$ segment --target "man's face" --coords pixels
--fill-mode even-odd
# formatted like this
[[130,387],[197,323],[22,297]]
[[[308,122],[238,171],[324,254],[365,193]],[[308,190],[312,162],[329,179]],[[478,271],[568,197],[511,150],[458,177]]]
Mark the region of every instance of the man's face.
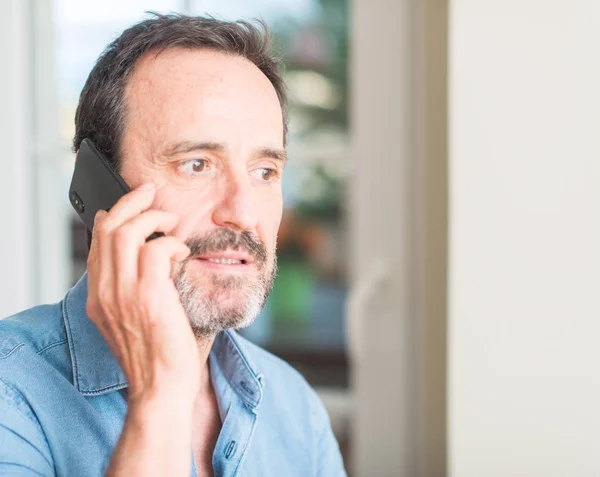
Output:
[[260,311],[271,289],[276,269],[275,246],[282,210],[281,176],[284,164],[283,125],[281,109],[275,90],[263,73],[248,60],[210,51],[174,49],[158,54],[149,53],[140,60],[127,85],[125,132],[122,147],[122,176],[132,188],[150,181],[156,183],[157,191],[153,207],[180,215],[179,224],[171,234],[185,242],[192,250],[190,258],[174,270],[174,280],[193,329],[198,337],[209,337],[224,329],[248,326]]

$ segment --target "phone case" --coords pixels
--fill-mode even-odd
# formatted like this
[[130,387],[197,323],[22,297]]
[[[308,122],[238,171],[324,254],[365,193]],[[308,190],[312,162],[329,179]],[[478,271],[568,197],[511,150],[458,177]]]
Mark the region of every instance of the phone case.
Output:
[[84,139],[78,152],[73,176],[69,190],[69,199],[72,205],[89,230],[93,229],[94,217],[98,210],[110,210],[119,199],[130,190],[119,174],[114,171],[112,167],[89,139]]

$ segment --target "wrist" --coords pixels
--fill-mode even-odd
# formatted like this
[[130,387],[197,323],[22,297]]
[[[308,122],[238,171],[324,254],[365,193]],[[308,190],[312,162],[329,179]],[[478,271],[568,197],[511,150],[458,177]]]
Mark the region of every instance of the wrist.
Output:
[[154,422],[159,427],[172,426],[177,427],[179,423],[187,423],[191,422],[193,411],[193,399],[186,399],[181,396],[163,395],[157,396],[137,396],[129,400],[127,414],[129,419],[135,421],[138,425],[151,426]]

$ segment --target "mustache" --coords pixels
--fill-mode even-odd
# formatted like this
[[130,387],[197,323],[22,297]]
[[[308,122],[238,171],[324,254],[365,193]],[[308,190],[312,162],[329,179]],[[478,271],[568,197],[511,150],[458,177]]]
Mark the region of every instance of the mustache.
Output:
[[203,237],[190,237],[185,242],[191,251],[189,258],[193,258],[211,252],[224,251],[230,249],[237,251],[244,251],[251,255],[257,264],[263,264],[267,261],[268,255],[267,249],[260,239],[247,231],[236,232],[230,229],[223,228],[214,231]]

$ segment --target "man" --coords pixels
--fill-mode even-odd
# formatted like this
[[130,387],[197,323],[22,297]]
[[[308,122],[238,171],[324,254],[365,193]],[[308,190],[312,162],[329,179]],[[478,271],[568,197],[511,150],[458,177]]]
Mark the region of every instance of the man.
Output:
[[[206,476],[345,476],[339,449],[322,403],[301,376],[285,363],[240,337],[233,329],[249,326],[261,309],[272,286],[276,268],[275,245],[282,211],[281,174],[285,164],[286,98],[277,60],[270,56],[267,31],[251,24],[172,15],[157,15],[125,31],[99,58],[82,92],[76,116],[75,151],[85,137],[92,141],[133,189],[109,211],[96,214],[86,273],[60,304],[40,306],[0,321],[0,475]],[[147,242],[147,237],[157,230],[167,235]]]

